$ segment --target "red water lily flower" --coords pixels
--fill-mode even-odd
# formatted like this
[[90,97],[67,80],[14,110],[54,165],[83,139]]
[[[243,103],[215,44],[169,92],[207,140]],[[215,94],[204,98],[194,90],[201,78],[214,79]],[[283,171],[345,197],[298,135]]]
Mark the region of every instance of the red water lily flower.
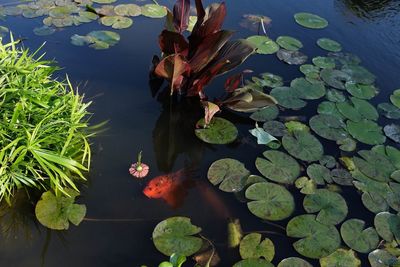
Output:
[[138,160],[136,163],[132,164],[130,168],[129,169],[130,174],[135,177],[138,178],[143,178],[147,176],[149,172],[149,167],[148,165],[141,162],[142,154],[142,150],[138,155]]

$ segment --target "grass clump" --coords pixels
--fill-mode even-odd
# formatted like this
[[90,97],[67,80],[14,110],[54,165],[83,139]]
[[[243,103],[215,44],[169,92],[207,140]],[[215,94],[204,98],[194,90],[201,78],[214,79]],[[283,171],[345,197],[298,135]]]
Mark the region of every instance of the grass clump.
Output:
[[7,43],[0,42],[0,200],[5,199],[9,204],[16,189],[34,187],[44,190],[52,190],[57,194],[66,194],[66,187],[78,191],[77,181],[85,179],[84,174],[89,168],[91,153],[88,138],[93,134],[89,130],[88,122],[90,115],[87,110],[90,103],[83,102],[83,96],[74,91],[68,79],[64,82],[57,81],[53,76],[58,69],[54,62],[43,60],[43,55],[37,56],[39,50],[33,53],[26,49],[18,46],[18,42],[13,40],[11,35],[11,41]]

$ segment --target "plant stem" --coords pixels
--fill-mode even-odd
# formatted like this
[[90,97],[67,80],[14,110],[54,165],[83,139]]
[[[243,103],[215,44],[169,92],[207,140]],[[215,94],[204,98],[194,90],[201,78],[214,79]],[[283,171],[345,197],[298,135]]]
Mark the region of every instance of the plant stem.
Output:
[[152,0],[155,4],[159,6],[159,4],[156,0]]
[[264,24],[263,20],[261,17],[260,22],[261,26],[263,31],[266,36],[267,36],[266,30]]

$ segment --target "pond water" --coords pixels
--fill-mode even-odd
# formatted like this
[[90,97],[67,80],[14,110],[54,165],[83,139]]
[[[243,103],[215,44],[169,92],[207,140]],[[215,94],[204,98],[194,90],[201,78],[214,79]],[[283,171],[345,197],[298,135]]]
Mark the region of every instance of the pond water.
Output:
[[[259,173],[253,163],[267,148],[259,145],[247,130],[254,128],[254,121],[242,115],[225,111],[220,115],[232,121],[239,129],[239,140],[230,145],[208,145],[197,139],[193,132],[194,123],[204,114],[197,102],[183,102],[172,107],[170,102],[154,99],[149,84],[148,73],[153,55],[159,54],[158,35],[163,28],[164,19],[134,18],[133,26],[128,29],[118,31],[121,36],[120,42],[106,51],[70,45],[70,37],[74,34],[84,35],[93,30],[107,29],[95,22],[75,27],[67,27],[49,36],[40,37],[33,34],[32,29],[40,25],[42,20],[8,16],[1,24],[13,31],[14,36],[23,38],[25,46],[34,50],[46,41],[43,51],[48,59],[55,59],[62,68],[60,75],[67,73],[72,81],[92,102],[93,122],[109,120],[108,129],[93,140],[93,155],[89,181],[83,188],[79,202],[86,204],[88,211],[85,220],[80,225],[61,232],[47,230],[35,221],[31,208],[19,207],[12,211],[23,216],[11,221],[13,213],[0,223],[6,226],[11,222],[11,228],[3,232],[0,239],[0,266],[24,267],[47,266],[97,266],[157,266],[165,257],[156,250],[151,239],[152,230],[159,221],[172,216],[186,216],[203,229],[202,234],[214,242],[221,258],[221,266],[231,266],[241,258],[236,250],[226,249],[227,216],[240,219],[244,232],[261,231],[271,231],[277,233],[267,235],[275,244],[276,255],[273,261],[276,265],[284,258],[294,256],[302,257],[293,249],[292,243],[298,239],[287,237],[284,229],[291,217],[305,213],[302,205],[303,197],[294,186],[287,187],[296,199],[296,212],[289,218],[272,224],[263,222],[248,211],[246,204],[241,202],[232,194],[221,192],[207,181],[207,170],[213,161],[228,157],[240,160],[254,174]],[[300,0],[274,1],[259,0],[241,1],[227,1],[228,15],[223,28],[236,30],[235,38],[245,38],[255,33],[238,26],[243,14],[264,14],[273,20],[267,31],[272,40],[281,35],[289,35],[301,40],[304,46],[301,51],[310,58],[327,53],[316,45],[316,39],[323,37],[328,37],[342,43],[343,51],[355,54],[361,58],[364,66],[377,76],[376,85],[380,90],[380,94],[372,100],[373,105],[387,101],[393,90],[400,87],[398,72],[400,68],[400,1]],[[127,170],[141,149],[144,156],[143,161],[151,167],[150,177],[176,171],[188,165],[196,166],[196,174],[192,178],[197,182],[185,184],[179,203],[174,208],[161,200],[148,199],[142,192],[146,182],[133,179]],[[277,59],[276,55],[254,55],[238,69],[252,69],[256,75],[265,71],[280,75],[287,81],[303,76],[297,66],[290,66]],[[354,187],[343,187],[342,193],[349,206],[349,218],[359,218],[365,220],[372,227],[374,215],[363,206],[360,195]],[[293,15],[299,12],[310,12],[320,15],[329,21],[329,26],[322,30],[311,30],[294,23]],[[286,111],[279,114],[311,117],[316,111],[319,100],[308,103],[307,108],[297,111]],[[220,77],[206,88],[206,93],[212,98],[222,94],[225,77]],[[341,152],[333,142],[324,142],[325,153],[339,158]],[[357,253],[364,266],[368,266],[367,254]],[[174,1],[160,0],[160,4],[172,7]],[[380,119],[380,125],[386,125],[388,120]],[[309,260],[316,267],[319,261]],[[1,0],[3,4],[9,1]]]

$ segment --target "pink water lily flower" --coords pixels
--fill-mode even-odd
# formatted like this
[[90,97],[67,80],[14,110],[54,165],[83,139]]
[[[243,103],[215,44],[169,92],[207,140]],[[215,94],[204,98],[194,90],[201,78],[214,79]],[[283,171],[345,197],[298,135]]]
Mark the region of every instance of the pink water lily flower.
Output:
[[149,172],[149,167],[148,165],[141,162],[142,154],[142,150],[138,155],[138,160],[136,163],[132,164],[130,168],[129,169],[130,174],[135,177],[138,178],[143,178],[147,176]]

